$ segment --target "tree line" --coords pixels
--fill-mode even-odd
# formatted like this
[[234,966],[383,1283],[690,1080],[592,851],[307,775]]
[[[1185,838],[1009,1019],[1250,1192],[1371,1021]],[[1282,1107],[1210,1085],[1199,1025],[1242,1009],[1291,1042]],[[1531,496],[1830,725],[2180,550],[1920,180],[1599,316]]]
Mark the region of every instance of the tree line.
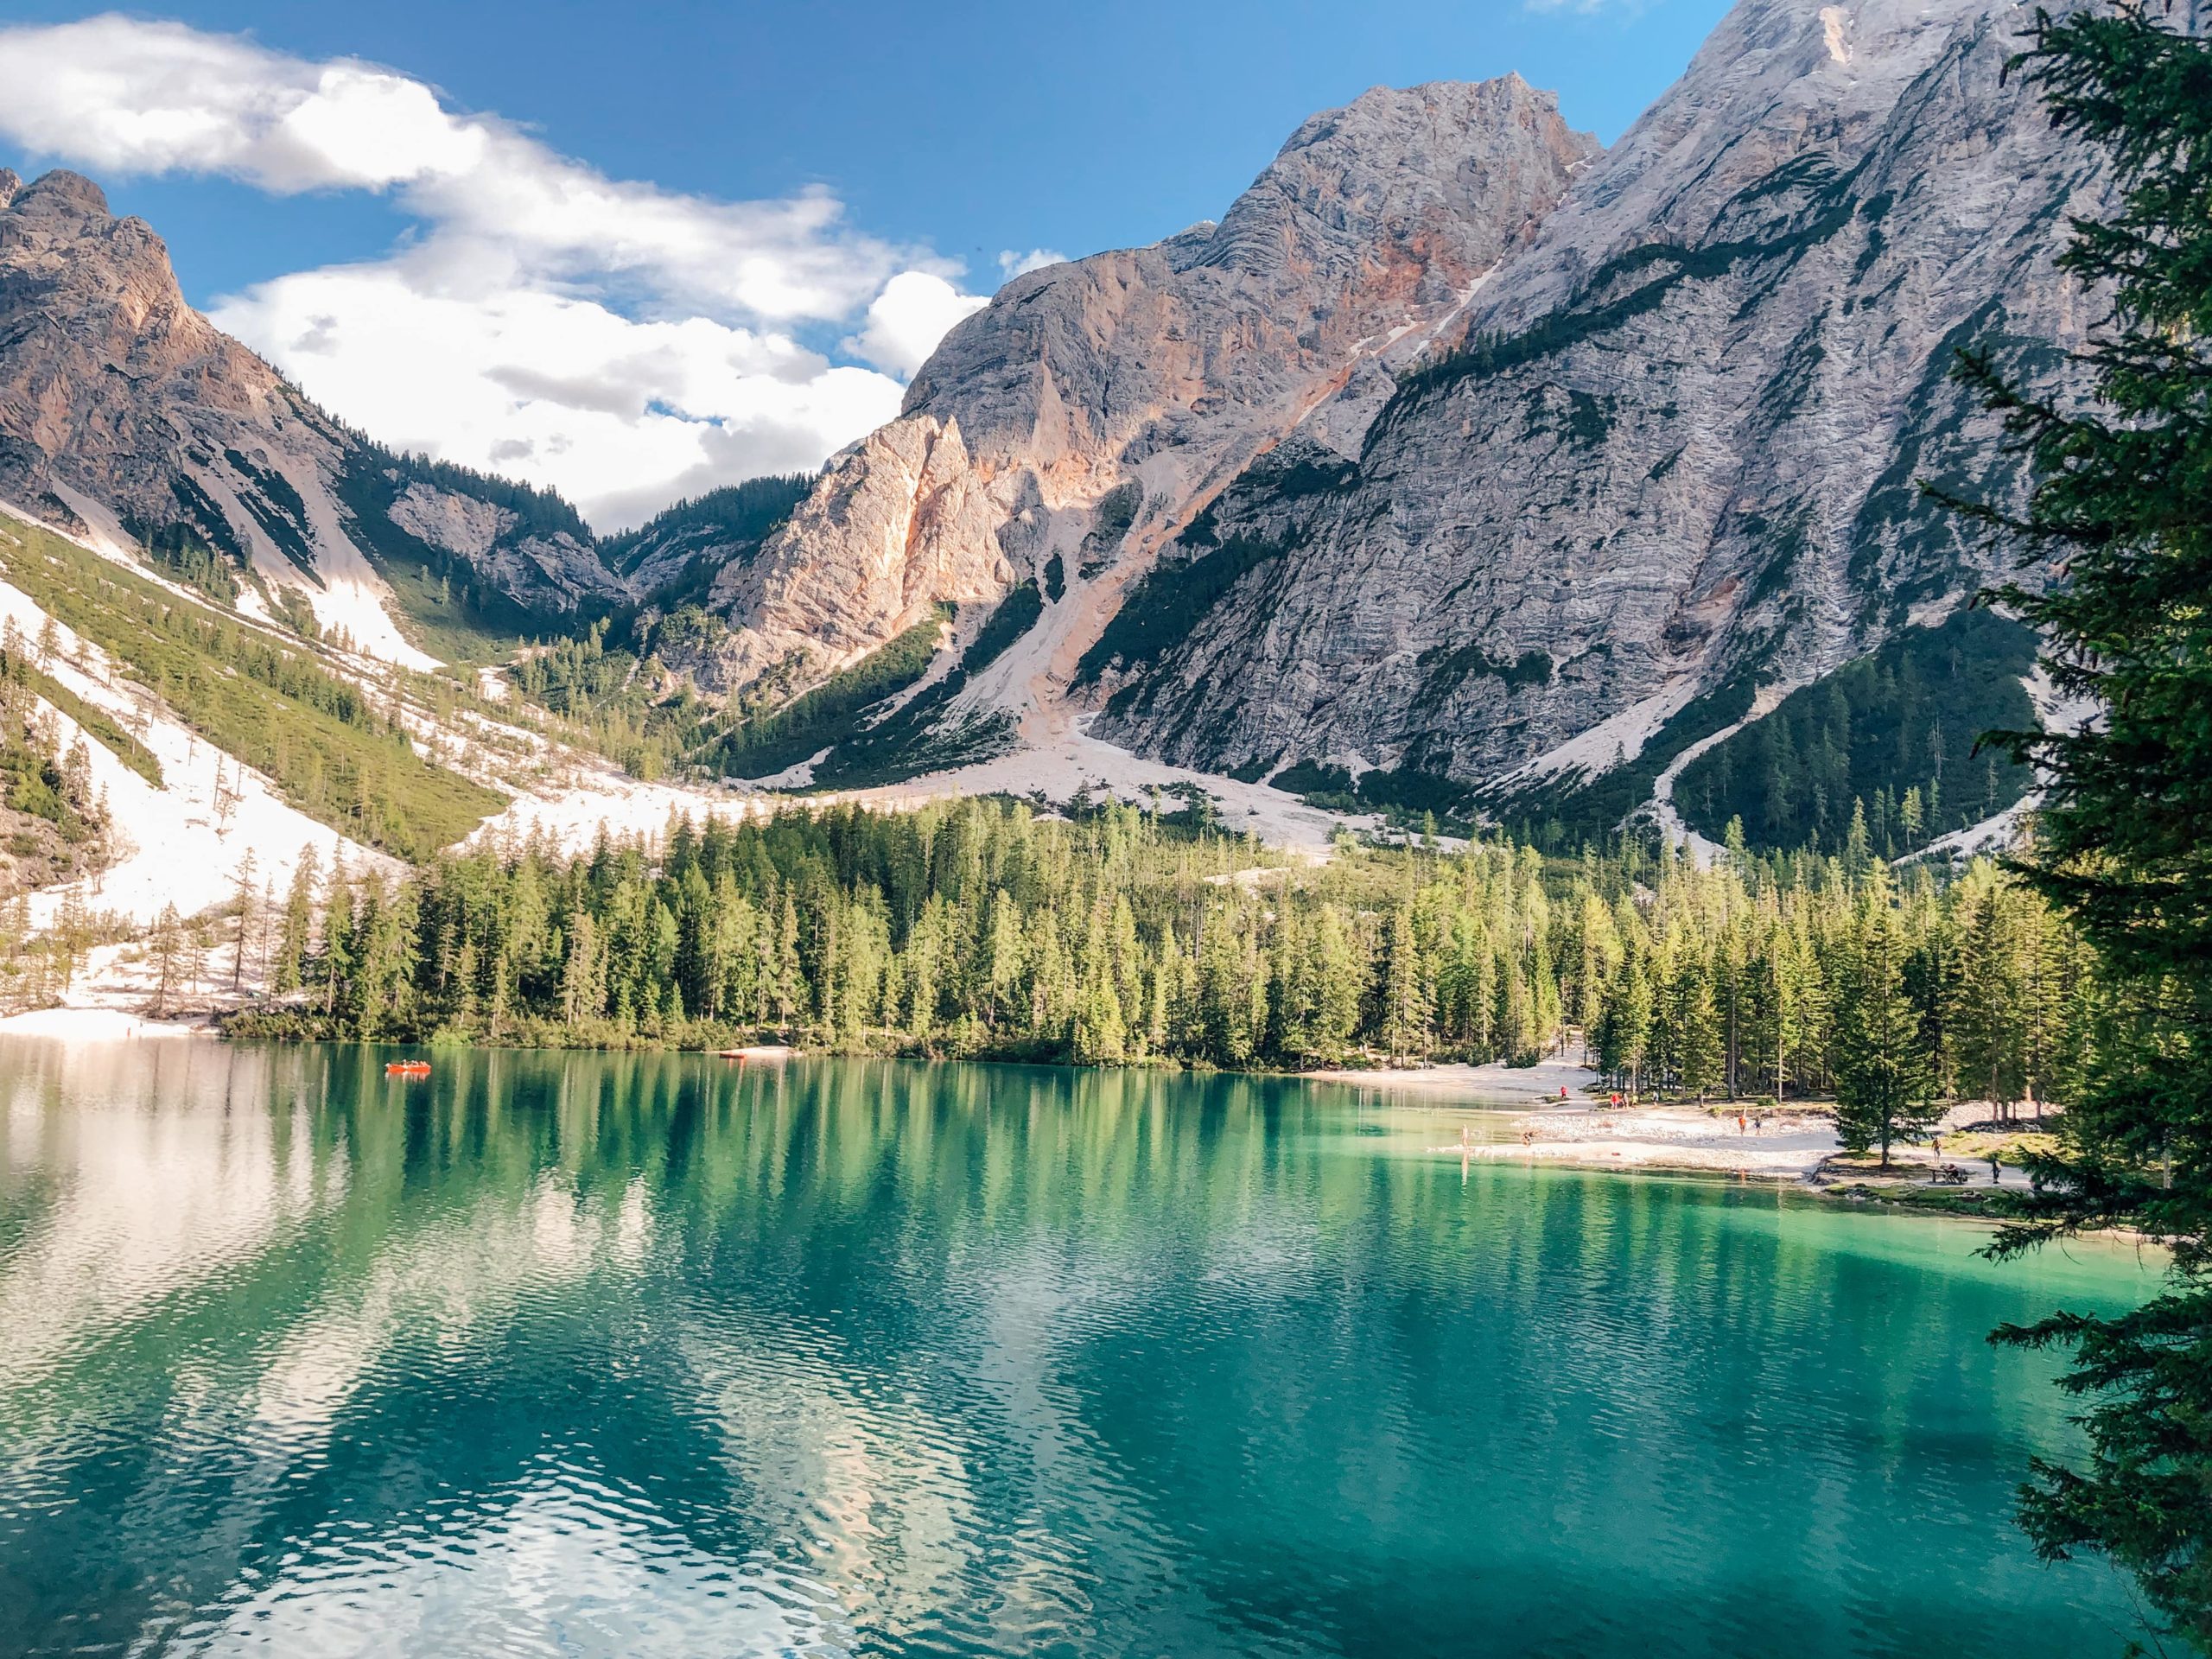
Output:
[[2009,1105],[2064,1096],[2095,1045],[2096,981],[2078,939],[2031,891],[1984,861],[1955,881],[1847,855],[1757,858],[1740,842],[1709,870],[1629,838],[1562,860],[1499,837],[1456,848],[1363,846],[1344,836],[1327,863],[1299,865],[1241,837],[1115,802],[1047,817],[1020,803],[982,799],[901,813],[796,809],[737,825],[677,819],[658,841],[611,842],[565,859],[539,841],[441,857],[393,886],[362,873],[303,867],[282,903],[241,893],[239,937],[265,936],[270,1000],[250,1029],[350,1039],[690,1046],[766,1033],[842,1051],[1064,1061],[1290,1068],[1439,1059],[1527,1063],[1574,1044],[1630,1093],[1704,1098],[1821,1095],[1872,1103],[1886,1076],[1890,1099],[1867,1120],[1869,1145],[1912,1133],[1942,1099],[1983,1096]]
[[1983,731],[2025,725],[2035,715],[2021,679],[2035,666],[2036,636],[2021,624],[1986,609],[1970,607],[1934,628],[1904,628],[1878,650],[1787,696],[1774,709],[1690,761],[1675,781],[1674,801],[1691,825],[1716,838],[1731,817],[1741,817],[1753,845],[1836,848],[1854,835],[1885,858],[1910,854],[1935,838],[1985,820],[2019,801],[2031,784],[2031,772],[1997,749],[1976,747]]

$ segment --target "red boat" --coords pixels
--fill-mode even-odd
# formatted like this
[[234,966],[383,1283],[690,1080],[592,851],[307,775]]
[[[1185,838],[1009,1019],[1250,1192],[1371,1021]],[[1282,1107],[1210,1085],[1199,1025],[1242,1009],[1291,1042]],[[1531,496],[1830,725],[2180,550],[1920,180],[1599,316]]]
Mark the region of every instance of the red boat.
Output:
[[395,1061],[387,1064],[385,1071],[387,1077],[428,1077],[431,1071],[430,1063],[425,1061]]

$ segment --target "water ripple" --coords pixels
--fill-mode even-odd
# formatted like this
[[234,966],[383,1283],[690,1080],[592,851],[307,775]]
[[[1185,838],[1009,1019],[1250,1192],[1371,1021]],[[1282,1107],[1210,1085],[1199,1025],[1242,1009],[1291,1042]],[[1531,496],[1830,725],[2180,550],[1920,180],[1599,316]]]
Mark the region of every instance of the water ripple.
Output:
[[1944,1227],[1840,1214],[1734,1188],[1427,1159],[1438,1117],[1281,1082],[853,1062],[743,1072],[671,1057],[496,1055],[442,1058],[431,1086],[389,1086],[373,1051],[219,1049],[138,1060],[15,1046],[0,1063],[0,1653],[1329,1655],[1900,1654],[1924,1645],[1917,1609],[1941,1604],[1957,1659],[2116,1649],[2126,1606],[2107,1574],[2037,1567],[2003,1517],[2025,1457],[2069,1445],[2044,1362],[1982,1344],[1984,1329],[2051,1304],[2117,1307],[2148,1287],[2124,1255],[1992,1270]]

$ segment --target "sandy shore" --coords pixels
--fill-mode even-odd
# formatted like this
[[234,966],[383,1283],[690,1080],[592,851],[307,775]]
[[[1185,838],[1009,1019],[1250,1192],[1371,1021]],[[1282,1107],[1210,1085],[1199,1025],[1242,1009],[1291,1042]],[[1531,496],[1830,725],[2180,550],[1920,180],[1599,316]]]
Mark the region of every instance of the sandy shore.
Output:
[[0,1017],[0,1036],[20,1036],[79,1042],[97,1042],[146,1038],[207,1037],[215,1035],[214,1027],[202,1020],[167,1021],[152,1020],[121,1009],[81,1007],[46,1008]]
[[1924,1146],[1894,1147],[1891,1170],[1879,1171],[1844,1155],[1829,1113],[1822,1107],[1788,1105],[1758,1113],[1726,1105],[1654,1104],[1613,1109],[1592,1094],[1598,1074],[1567,1059],[1550,1059],[1533,1067],[1449,1065],[1306,1073],[1311,1079],[1358,1087],[1428,1109],[1460,1108],[1468,1115],[1451,1139],[1440,1135],[1431,1152],[1467,1161],[1519,1161],[1585,1168],[1713,1173],[1843,1187],[1927,1185],[1937,1164],[1955,1163],[1970,1179],[1965,1191],[2026,1190],[2026,1176],[2008,1163],[1993,1182],[1981,1149],[1994,1138],[1967,1132],[1966,1125],[1991,1115],[1985,1102],[1956,1107],[1943,1130],[1944,1151]]
[[1767,1179],[1808,1180],[1839,1148],[1833,1124],[1825,1116],[1769,1114],[1764,1129],[1739,1128],[1734,1115],[1717,1117],[1695,1107],[1655,1107],[1630,1109],[1531,1112],[1517,1116],[1511,1137],[1497,1142],[1475,1142],[1465,1154],[1476,1160],[1540,1161],[1595,1167],[1685,1170],[1754,1175]]
[[1563,1059],[1548,1059],[1530,1067],[1510,1067],[1495,1063],[1483,1065],[1448,1065],[1424,1067],[1319,1071],[1300,1074],[1311,1079],[1417,1096],[1433,1104],[1449,1101],[1476,1108],[1526,1109],[1548,1100],[1554,1106],[1581,1109],[1591,1104],[1586,1090],[1596,1084],[1598,1073],[1585,1065]]

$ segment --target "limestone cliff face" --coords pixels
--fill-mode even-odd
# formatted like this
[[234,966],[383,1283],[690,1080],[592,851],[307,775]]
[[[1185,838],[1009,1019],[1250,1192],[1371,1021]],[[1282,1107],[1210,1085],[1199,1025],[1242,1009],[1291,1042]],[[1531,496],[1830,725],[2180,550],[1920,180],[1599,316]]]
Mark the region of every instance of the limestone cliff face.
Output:
[[1306,123],[1225,216],[1147,248],[1106,253],[1019,276],[951,332],[910,386],[901,417],[833,463],[810,499],[753,562],[715,588],[715,603],[736,625],[716,681],[733,687],[796,653],[824,667],[887,642],[937,602],[988,600],[1031,575],[1056,594],[1044,626],[1077,635],[1103,618],[1127,569],[1141,566],[1204,500],[1302,423],[1324,441],[1354,444],[1402,365],[1462,310],[1486,273],[1529,236],[1597,147],[1564,125],[1551,98],[1513,79],[1374,92]]
[[54,171],[29,184],[0,169],[0,497],[65,526],[156,543],[181,537],[254,566],[267,582],[299,587],[331,623],[359,633],[391,597],[374,565],[383,560],[456,569],[490,598],[527,614],[553,617],[627,592],[588,544],[588,531],[522,526],[512,512],[455,486],[410,480],[410,469],[324,416],[245,347],[217,330],[183,301],[162,239],[141,219],[114,217],[97,185],[73,173]]
[[1980,346],[2028,376],[2063,379],[2065,365],[2038,341],[2077,341],[2093,310],[2052,268],[2069,211],[2089,210],[2101,187],[2077,149],[2055,139],[2031,94],[1999,79],[2023,14],[1982,0],[1744,0],[1672,90],[1573,188],[1468,308],[1458,344],[1408,378],[1365,429],[1353,466],[1288,467],[1287,450],[1226,489],[1128,601],[1133,607],[1200,594],[1191,615],[1109,634],[1086,664],[1105,710],[1099,734],[1163,758],[1217,768],[1338,756],[1480,783],[1499,779],[1610,720],[1617,740],[1582,761],[1599,769],[1688,697],[1747,673],[1789,684],[1812,677],[1974,588],[1991,557],[1918,492],[1920,478],[2002,493],[1985,421],[1948,376],[1959,346]]
[[863,652],[922,620],[938,603],[996,600],[1011,580],[1010,568],[993,537],[999,519],[982,475],[964,444],[959,424],[925,416],[905,417],[880,429],[849,453],[756,560],[726,565],[709,592],[709,609],[753,620],[692,671],[705,690],[724,693],[794,658],[802,667],[826,653],[841,658]]
[[168,493],[172,452],[205,429],[208,439],[228,439],[245,429],[279,426],[291,416],[279,378],[250,352],[222,335],[183,302],[159,238],[141,220],[111,217],[99,188],[76,175],[54,171],[25,187],[13,172],[0,172],[0,423],[7,447],[0,491],[67,514],[69,507],[49,492],[56,482],[105,498],[131,518],[166,523],[175,509]]

